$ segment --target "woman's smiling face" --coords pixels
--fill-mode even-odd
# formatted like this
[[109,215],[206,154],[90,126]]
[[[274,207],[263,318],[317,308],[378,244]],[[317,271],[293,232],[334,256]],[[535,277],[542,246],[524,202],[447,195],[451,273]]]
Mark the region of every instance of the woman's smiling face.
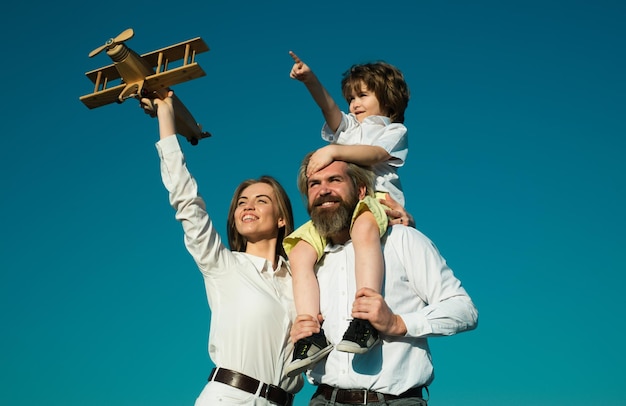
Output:
[[284,226],[284,220],[279,217],[279,211],[275,202],[276,198],[273,190],[270,185],[263,183],[254,183],[243,190],[238,198],[235,213],[235,224],[238,232],[250,242],[266,239],[276,238],[280,227]]

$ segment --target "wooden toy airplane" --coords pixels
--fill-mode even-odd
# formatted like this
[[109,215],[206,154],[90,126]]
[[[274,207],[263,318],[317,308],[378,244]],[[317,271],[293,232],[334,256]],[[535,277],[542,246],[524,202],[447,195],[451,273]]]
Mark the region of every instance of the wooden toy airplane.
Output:
[[[208,47],[201,38],[196,38],[145,54],[140,56],[123,43],[134,36],[133,30],[129,28],[121,33],[117,37],[109,39],[105,44],[95,49],[89,54],[90,58],[106,50],[107,55],[113,60],[113,64],[86,73],[87,77],[95,84],[94,92],[80,97],[81,101],[90,109],[115,102],[121,103],[130,98],[145,97],[154,97],[165,98],[169,90],[169,86],[202,77],[205,73],[195,60],[196,54],[208,51]],[[201,138],[211,137],[210,133],[202,131],[202,127],[197,123],[191,114],[175,94],[173,97],[177,131],[187,139],[192,145],[196,145]],[[108,88],[114,80],[122,83]],[[180,66],[169,68],[169,64],[173,65],[177,62]]]

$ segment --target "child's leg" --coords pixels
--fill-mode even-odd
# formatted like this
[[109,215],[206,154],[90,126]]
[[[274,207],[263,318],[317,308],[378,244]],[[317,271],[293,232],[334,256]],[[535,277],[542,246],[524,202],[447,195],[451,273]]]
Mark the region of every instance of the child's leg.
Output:
[[[365,210],[357,209],[352,224],[351,235],[355,256],[355,269],[356,289],[369,288],[381,294],[384,273],[384,262],[380,238],[387,228],[387,218],[381,206],[371,206],[373,199],[369,199]],[[335,346],[337,350],[353,353],[362,354],[368,351],[379,342],[379,333],[367,319],[353,318],[344,334],[342,341]],[[370,209],[374,209],[373,213]]]
[[355,268],[356,286],[357,290],[366,287],[374,290],[379,293],[381,292],[382,284],[384,273],[384,264],[382,250],[380,240],[380,228],[374,216],[371,211],[363,211],[353,222],[351,233],[351,237],[354,248],[355,256]]
[[[290,250],[288,255],[291,268],[294,298],[297,314],[307,314],[313,316],[317,321],[320,311],[319,286],[314,270],[314,266],[318,259],[318,254],[314,246],[303,240],[299,240]],[[326,338],[320,325],[320,331],[309,336],[298,340],[294,345],[293,357],[292,361],[285,369],[284,373],[288,376],[296,376],[310,368],[316,363],[325,357],[333,348]]]
[[307,314],[316,318],[320,312],[319,295],[319,287],[317,279],[314,272],[314,267],[317,260],[317,254],[313,246],[303,240],[296,244],[288,255],[292,274],[292,280],[294,296],[294,300],[297,314]]

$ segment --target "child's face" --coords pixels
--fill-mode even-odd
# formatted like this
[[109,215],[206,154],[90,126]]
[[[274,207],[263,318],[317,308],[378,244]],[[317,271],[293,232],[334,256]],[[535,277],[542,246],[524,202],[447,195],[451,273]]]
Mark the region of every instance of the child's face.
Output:
[[367,116],[382,115],[382,116],[387,115],[381,109],[379,102],[374,92],[369,90],[365,84],[361,82],[360,92],[353,92],[351,96],[348,100],[350,113],[353,113],[359,122],[362,122]]

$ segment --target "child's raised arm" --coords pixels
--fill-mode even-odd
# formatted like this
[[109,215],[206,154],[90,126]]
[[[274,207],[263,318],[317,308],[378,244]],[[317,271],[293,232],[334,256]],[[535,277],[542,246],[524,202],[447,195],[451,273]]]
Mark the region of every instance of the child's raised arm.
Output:
[[290,77],[304,83],[316,103],[320,108],[327,124],[332,131],[336,131],[341,122],[342,116],[341,112],[334,100],[327,91],[310,68],[294,53],[290,50],[289,54],[295,62],[290,73]]

